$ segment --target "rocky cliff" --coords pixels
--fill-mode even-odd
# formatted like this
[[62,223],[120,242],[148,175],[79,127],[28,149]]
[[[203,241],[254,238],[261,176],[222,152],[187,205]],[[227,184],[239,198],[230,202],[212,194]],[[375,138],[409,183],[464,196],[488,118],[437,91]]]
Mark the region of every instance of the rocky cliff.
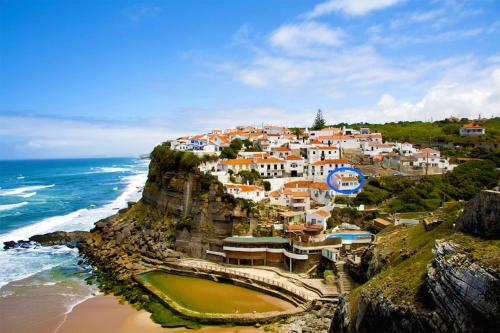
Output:
[[148,263],[156,263],[171,257],[178,257],[184,254],[199,258],[206,258],[206,250],[221,251],[223,239],[234,234],[246,234],[258,218],[252,204],[224,193],[223,185],[214,178],[198,171],[196,164],[201,162],[190,154],[177,153],[160,146],[153,151],[147,180],[141,201],[119,214],[98,222],[88,238],[86,247],[81,250],[91,262],[107,271],[114,272],[119,280],[128,279],[133,272],[141,271]]
[[[453,225],[454,219],[450,219],[432,231],[427,231],[421,226],[402,228],[379,234],[378,243],[364,253],[360,265],[353,268],[359,280],[368,280],[360,287],[347,296],[342,297],[333,319],[330,332],[488,332],[497,331],[500,324],[500,244],[497,238],[488,240],[454,231]],[[484,231],[497,229],[499,211],[490,212],[492,205],[484,203],[495,201],[496,194],[489,191],[484,191],[468,203],[459,219],[464,225],[489,225]],[[485,224],[484,217],[496,216],[495,223],[492,218]]]
[[489,238],[500,239],[500,192],[488,190],[480,193],[471,200],[465,208],[457,224],[457,230],[485,238]]

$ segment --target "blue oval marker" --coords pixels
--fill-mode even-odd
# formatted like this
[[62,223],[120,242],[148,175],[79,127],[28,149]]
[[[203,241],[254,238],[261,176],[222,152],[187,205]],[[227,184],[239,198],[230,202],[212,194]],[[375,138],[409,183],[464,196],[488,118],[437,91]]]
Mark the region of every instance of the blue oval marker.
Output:
[[[358,191],[364,186],[365,180],[364,175],[358,170],[353,168],[347,167],[340,167],[342,168],[337,168],[329,172],[328,176],[327,177],[327,183],[330,188],[336,192],[344,194],[349,194],[354,193]],[[355,173],[359,175],[360,179],[360,183],[356,188],[349,190],[342,190],[335,188],[332,184],[330,180],[333,175],[338,172],[342,172],[343,171],[350,171]]]

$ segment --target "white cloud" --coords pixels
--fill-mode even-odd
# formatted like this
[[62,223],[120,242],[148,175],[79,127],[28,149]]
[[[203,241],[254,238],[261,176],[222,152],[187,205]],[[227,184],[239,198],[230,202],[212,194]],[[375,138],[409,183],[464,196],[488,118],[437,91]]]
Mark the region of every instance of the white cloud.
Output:
[[[391,94],[383,94],[374,107],[351,109],[336,109],[326,110],[325,114],[329,115],[336,122],[372,122],[379,123],[388,121],[443,119],[451,115],[469,118],[477,118],[480,113],[484,117],[499,116],[500,94],[500,67],[493,67],[482,71],[472,68],[455,77],[450,76],[431,87],[422,98],[414,102],[396,100]],[[468,76],[466,80],[461,80],[464,75]]]
[[78,120],[22,115],[0,115],[0,158],[15,158],[32,157],[41,158],[64,157],[107,156],[126,156],[143,154],[150,152],[155,145],[169,138],[173,138],[182,134],[177,130],[173,130],[167,126],[140,124],[116,124],[82,120]]
[[311,21],[294,24],[288,24],[282,26],[272,33],[269,39],[271,46],[284,49],[288,54],[307,55],[311,55],[314,48],[319,48],[337,46],[341,44],[342,40],[346,35],[341,29],[331,29],[328,25]]
[[401,2],[401,0],[330,0],[319,4],[315,6],[313,10],[307,14],[307,17],[313,18],[329,14],[336,11],[340,11],[353,16],[366,14],[372,11],[379,10],[384,8],[389,7]]

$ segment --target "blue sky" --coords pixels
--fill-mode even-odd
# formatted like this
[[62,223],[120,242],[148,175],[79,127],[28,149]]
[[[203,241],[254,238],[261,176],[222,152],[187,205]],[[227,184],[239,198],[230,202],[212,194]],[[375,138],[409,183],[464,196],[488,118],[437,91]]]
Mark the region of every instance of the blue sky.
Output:
[[452,115],[469,117],[498,115],[500,96],[500,2],[494,0],[474,1],[346,0],[315,1],[295,0],[271,1],[54,1],[0,0],[0,158],[27,158],[131,155],[148,152],[157,143],[167,138],[241,124],[280,123],[291,126],[306,126],[310,124],[317,109],[321,108],[329,122],[420,120],[439,119]]

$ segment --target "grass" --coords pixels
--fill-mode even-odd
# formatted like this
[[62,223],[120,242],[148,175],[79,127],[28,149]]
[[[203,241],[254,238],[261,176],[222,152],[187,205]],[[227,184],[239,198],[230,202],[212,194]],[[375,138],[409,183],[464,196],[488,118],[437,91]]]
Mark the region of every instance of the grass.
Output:
[[450,237],[450,240],[461,246],[467,255],[469,260],[476,262],[483,267],[487,267],[496,270],[500,270],[500,239],[492,240],[484,240],[480,238],[461,233],[457,233]]
[[442,224],[432,231],[427,232],[423,225],[419,225],[408,227],[402,227],[378,234],[378,238],[377,243],[380,251],[388,257],[389,267],[361,286],[353,290],[349,296],[351,312],[354,319],[356,315],[358,302],[361,294],[377,294],[396,304],[415,304],[418,300],[418,293],[427,272],[427,266],[434,258],[432,251],[436,239],[445,238],[453,234],[452,224],[450,220]]
[[432,252],[436,239],[445,239],[460,245],[462,253],[466,255],[470,261],[476,262],[481,266],[500,271],[500,240],[486,240],[454,231],[453,227],[462,206],[460,203],[448,203],[446,207],[436,211],[434,215],[439,215],[443,223],[432,231],[426,231],[422,224],[409,227],[400,227],[378,234],[377,243],[378,250],[389,259],[386,269],[359,287],[353,290],[349,295],[350,310],[352,318],[356,318],[358,306],[361,295],[378,295],[395,304],[420,305],[419,294],[427,272],[427,266],[435,258]]
[[481,121],[481,125],[486,129],[486,135],[482,137],[460,137],[458,131],[461,126],[469,122],[467,119],[456,123],[449,123],[444,121],[428,122],[412,121],[414,122],[403,122],[379,124],[352,124],[347,126],[354,128],[368,127],[374,132],[379,132],[383,134],[385,140],[391,141],[396,140],[401,142],[406,141],[412,143],[432,144],[438,142],[452,142],[462,144],[470,144],[480,142],[494,142],[500,140],[500,117]]

